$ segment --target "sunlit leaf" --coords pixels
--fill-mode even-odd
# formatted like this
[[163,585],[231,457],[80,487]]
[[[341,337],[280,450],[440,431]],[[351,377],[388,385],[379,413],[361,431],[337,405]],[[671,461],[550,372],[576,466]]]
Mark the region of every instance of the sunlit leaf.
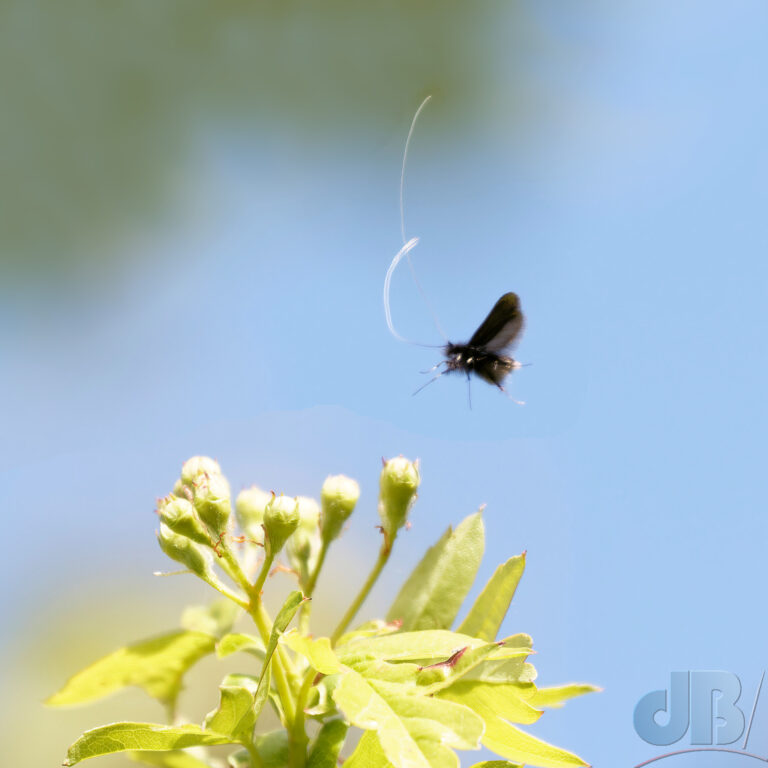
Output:
[[569,684],[567,685],[544,688],[538,688],[529,701],[533,706],[548,708],[559,708],[569,699],[593,692],[598,692],[602,690],[598,687],[587,684]]
[[402,686],[378,682],[350,669],[341,676],[333,693],[334,699],[349,721],[361,729],[375,731],[386,759],[399,768],[441,768],[448,765],[458,765],[449,748],[470,749],[476,748],[483,731],[482,721],[475,713],[463,706],[429,696],[412,695]]
[[260,638],[244,633],[230,633],[223,636],[218,642],[216,646],[216,653],[219,658],[223,658],[239,651],[250,653],[263,661],[266,652],[264,645]]
[[153,766],[157,768],[210,768],[210,763],[200,759],[187,752],[181,751],[155,752],[146,751],[144,752],[127,752],[127,757],[134,761]]
[[[287,768],[289,757],[289,744],[288,735],[285,730],[281,729],[255,736],[254,744],[264,765],[263,768]],[[228,764],[234,768],[253,768],[250,756],[246,750],[240,750],[228,756]]]
[[204,729],[231,736],[233,741],[250,740],[255,723],[254,700],[258,685],[257,679],[248,675],[236,674],[230,674],[225,677],[220,687],[220,703],[217,709],[208,714],[204,722]]
[[483,745],[502,757],[528,765],[543,768],[581,768],[588,764],[574,754],[543,741],[521,730],[500,717],[493,709],[482,706],[475,710],[485,722],[485,732],[482,738]]
[[231,743],[231,739],[227,736],[207,731],[195,725],[171,726],[149,723],[122,722],[99,727],[85,732],[68,750],[65,766],[71,766],[83,760],[94,757],[124,751],[154,751],[177,750],[195,746],[210,746]]
[[216,640],[209,634],[194,631],[182,630],[139,642],[113,652],[87,667],[72,677],[63,688],[45,702],[50,706],[64,706],[83,703],[101,698],[127,686],[140,686],[151,696],[166,704],[174,702],[180,690],[182,678],[185,672],[202,657],[213,652]]
[[344,763],[344,768],[394,768],[384,753],[383,749],[374,731],[365,731],[360,739],[353,753]]
[[469,613],[456,631],[487,640],[494,640],[500,628],[516,590],[525,567],[525,552],[508,560],[497,568],[474,603]]
[[271,659],[277,647],[279,638],[293,618],[298,608],[304,600],[303,594],[299,591],[294,591],[289,595],[275,619],[265,652],[265,658],[254,701],[254,720],[257,720],[270,692],[271,678]]
[[323,674],[330,675],[340,672],[342,668],[330,645],[330,639],[326,637],[314,639],[303,636],[294,630],[283,636],[281,642],[306,658],[314,669]]
[[536,722],[543,712],[535,708],[521,696],[517,689],[512,685],[502,685],[488,684],[481,682],[460,680],[438,692],[438,696],[464,705],[481,714],[487,711],[493,711],[500,717],[517,723],[528,724]]
[[401,620],[403,631],[427,629],[447,629],[453,622],[476,576],[484,550],[484,531],[481,512],[477,512],[464,520],[452,533],[450,527],[437,543],[429,549],[401,589],[387,615],[387,621]]
[[349,726],[342,720],[327,721],[322,727],[312,745],[307,764],[307,768],[335,768],[339,754],[344,743]]
[[[355,640],[347,645],[336,647],[336,654],[343,664],[349,664],[358,659],[375,658],[397,661],[411,661],[426,664],[444,660],[460,649],[485,647],[487,643],[480,639],[446,630],[426,630],[417,632],[399,633],[380,637]],[[494,659],[509,659],[528,656],[531,652],[531,638],[527,635],[519,634],[506,639],[503,646],[499,645],[489,658]]]
[[487,761],[482,761],[474,764],[469,768],[523,768],[522,764],[515,763],[505,760],[491,760]]
[[233,625],[242,611],[235,603],[228,599],[221,599],[213,602],[209,605],[191,606],[182,612],[181,624],[184,629],[206,633],[219,638],[231,631]]

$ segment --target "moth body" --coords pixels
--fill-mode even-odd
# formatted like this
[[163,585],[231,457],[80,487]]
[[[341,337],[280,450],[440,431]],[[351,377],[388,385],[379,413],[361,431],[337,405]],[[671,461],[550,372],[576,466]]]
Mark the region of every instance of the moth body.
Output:
[[520,363],[508,356],[490,351],[486,348],[473,346],[461,343],[449,343],[444,348],[446,373],[457,372],[476,375],[487,382],[503,389],[502,382],[510,372],[520,367]]

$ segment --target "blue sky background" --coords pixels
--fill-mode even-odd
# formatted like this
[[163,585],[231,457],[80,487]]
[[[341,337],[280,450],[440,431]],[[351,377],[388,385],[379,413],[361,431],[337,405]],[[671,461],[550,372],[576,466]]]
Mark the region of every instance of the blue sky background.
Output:
[[[495,102],[468,116],[450,141],[440,131],[446,101],[439,93],[424,113],[413,140],[406,190],[408,235],[421,237],[413,262],[451,340],[466,340],[502,292],[517,291],[529,322],[516,357],[530,364],[509,379],[518,406],[476,381],[469,410],[464,380],[447,376],[412,398],[440,351],[398,344],[385,327],[381,296],[384,272],[400,244],[397,200],[400,157],[414,103],[377,131],[347,129],[345,140],[306,144],[271,122],[256,136],[224,128],[205,130],[181,182],[181,204],[135,232],[124,248],[143,257],[93,294],[84,283],[5,285],[0,313],[2,501],[7,534],[2,570],[8,585],[0,597],[5,675],[17,674],[31,639],[46,633],[49,612],[65,615],[84,592],[96,601],[84,624],[108,622],[109,602],[98,585],[123,583],[143,592],[134,609],[172,585],[147,575],[164,564],[154,542],[153,499],[168,491],[183,459],[199,452],[217,457],[236,488],[253,482],[291,494],[316,494],[326,474],[343,472],[361,480],[362,502],[341,546],[362,570],[376,547],[375,500],[380,457],[401,454],[422,460],[423,485],[412,523],[376,598],[379,608],[442,529],[485,503],[488,540],[483,576],[509,555],[528,550],[528,569],[504,629],[533,634],[542,684],[584,679],[606,690],[546,715],[531,731],[579,753],[596,766],[631,766],[660,752],[642,743],[631,726],[634,705],[645,692],[667,686],[671,669],[726,669],[741,675],[747,711],[767,655],[763,598],[766,540],[766,335],[768,331],[768,89],[768,6],[748,1],[557,5],[549,2],[529,9],[550,34],[551,52],[521,62],[543,107],[527,131],[511,130],[515,105]],[[442,342],[405,268],[394,277],[392,307],[399,332],[435,345]],[[45,669],[54,688],[87,660],[114,647],[109,631],[86,655]],[[719,755],[676,765],[740,765],[739,758]],[[756,732],[750,745],[768,755],[768,739]],[[95,708],[85,716],[88,726],[102,721]],[[151,632],[168,626],[160,619],[142,626]],[[330,603],[335,586],[327,580],[322,593]]]

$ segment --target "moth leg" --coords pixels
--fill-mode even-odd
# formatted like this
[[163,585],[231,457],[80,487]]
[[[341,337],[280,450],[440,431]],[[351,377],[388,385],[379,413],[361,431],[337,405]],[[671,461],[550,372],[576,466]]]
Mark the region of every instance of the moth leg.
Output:
[[467,385],[468,405],[470,410],[472,409],[471,394],[471,379],[469,371],[467,371]]
[[430,368],[419,372],[422,374],[427,374],[432,372],[441,366],[447,364],[447,360],[444,360],[439,362]]
[[517,400],[511,396],[509,392],[499,383],[497,383],[497,386],[500,391],[506,395],[508,399],[509,399],[516,404],[521,406],[525,405],[525,402]]
[[412,397],[417,394],[427,386],[435,381],[448,371],[442,371],[439,373],[412,393]]

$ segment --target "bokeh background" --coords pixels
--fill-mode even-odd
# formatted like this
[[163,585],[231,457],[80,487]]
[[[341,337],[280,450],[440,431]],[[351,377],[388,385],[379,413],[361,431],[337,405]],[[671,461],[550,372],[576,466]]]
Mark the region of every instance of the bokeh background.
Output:
[[[766,407],[768,136],[768,6],[759,1],[660,0],[348,2],[77,2],[7,0],[0,5],[0,425],[3,588],[0,592],[0,733],[5,765],[59,765],[69,744],[84,729],[117,719],[159,719],[162,711],[136,691],[81,710],[49,711],[40,702],[79,668],[122,643],[174,627],[185,603],[209,598],[190,578],[153,578],[166,564],[154,541],[154,499],[168,492],[184,458],[200,453],[216,456],[236,488],[255,483],[291,494],[317,494],[326,474],[343,472],[361,480],[362,501],[318,594],[318,611],[330,618],[377,548],[375,501],[380,457],[402,453],[422,460],[423,484],[412,526],[365,612],[381,611],[425,547],[483,502],[488,536],[484,578],[502,559],[528,549],[528,569],[504,629],[534,635],[541,684],[588,680],[606,690],[547,714],[530,730],[603,766],[631,766],[658,753],[633,733],[632,710],[643,693],[665,687],[673,669],[726,669],[741,675],[747,711],[765,663]],[[403,141],[414,109],[428,92],[434,96],[415,132],[406,181],[407,236],[421,236],[413,263],[450,339],[465,340],[503,291],[519,292],[528,321],[511,387],[522,408],[476,381],[469,409],[465,381],[447,376],[413,397],[440,351],[397,343],[387,332],[381,300],[383,274],[400,244],[397,199]],[[392,309],[399,332],[432,345],[442,341],[405,268],[393,282]],[[196,721],[214,706],[224,663],[211,660],[192,673],[181,706]],[[768,738],[755,731],[749,745],[768,754]],[[722,755],[706,766],[741,764]]]

